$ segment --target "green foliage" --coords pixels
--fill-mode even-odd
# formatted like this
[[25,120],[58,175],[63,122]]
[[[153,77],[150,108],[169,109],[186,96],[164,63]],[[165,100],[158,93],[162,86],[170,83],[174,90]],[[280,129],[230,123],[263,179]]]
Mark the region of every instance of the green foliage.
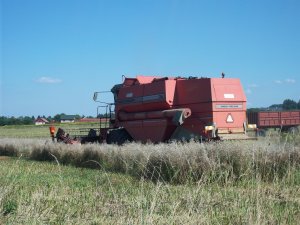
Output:
[[283,109],[286,110],[293,110],[297,109],[297,104],[294,100],[288,99],[287,99],[283,101]]
[[268,107],[268,109],[272,111],[279,111],[283,109],[283,104],[274,104]]
[[[53,118],[54,121],[56,122],[60,122],[62,117],[62,116],[66,116],[66,114],[64,113],[59,113],[61,114],[56,114]],[[74,115],[75,120],[78,120],[84,117],[84,115],[80,116],[81,115],[78,114]]]
[[34,124],[34,117],[27,117],[29,116],[14,118],[16,117],[9,117],[1,116],[0,119],[0,126],[9,125],[27,125]]
[[260,108],[249,108],[248,107],[247,112],[258,112],[263,110]]
[[61,116],[67,115],[63,113],[60,114],[57,114],[53,117],[54,121],[59,122],[60,122],[61,118]]
[[15,213],[17,209],[18,206],[16,200],[12,199],[5,199],[3,205],[3,215],[6,216],[9,214]]
[[285,99],[282,104],[273,104],[266,108],[260,107],[262,108],[249,108],[248,107],[247,112],[251,112],[268,111],[273,111],[290,110],[295,110],[300,109],[300,101],[299,99],[298,104],[296,101],[289,99]]
[[[23,116],[17,117],[11,116],[13,117],[0,116],[0,126],[11,125],[30,125],[34,124],[35,119],[36,118],[34,116],[28,117],[30,116]],[[46,118],[49,122],[53,121],[58,122],[60,122],[62,116],[67,115],[64,113],[59,113],[61,114],[57,114],[53,117],[50,116],[46,117],[45,115],[41,116],[40,115],[36,117],[37,118]],[[77,114],[75,116],[76,121],[84,117],[84,115],[80,116],[81,115]],[[89,116],[86,118],[93,118],[95,117]]]

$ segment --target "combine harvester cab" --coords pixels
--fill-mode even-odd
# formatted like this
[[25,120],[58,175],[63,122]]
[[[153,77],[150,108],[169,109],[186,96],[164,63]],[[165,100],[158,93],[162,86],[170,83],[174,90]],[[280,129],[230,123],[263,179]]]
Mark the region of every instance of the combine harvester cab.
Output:
[[123,144],[126,140],[131,141],[131,140],[145,142],[149,141],[157,143],[173,140],[189,140],[194,139],[199,140],[242,139],[248,138],[246,135],[246,99],[239,79],[227,78],[199,78],[195,77],[183,78],[138,76],[135,78],[126,78],[122,84],[115,85],[112,89],[115,101],[115,118],[114,129],[109,130],[106,138],[107,143],[114,143]]

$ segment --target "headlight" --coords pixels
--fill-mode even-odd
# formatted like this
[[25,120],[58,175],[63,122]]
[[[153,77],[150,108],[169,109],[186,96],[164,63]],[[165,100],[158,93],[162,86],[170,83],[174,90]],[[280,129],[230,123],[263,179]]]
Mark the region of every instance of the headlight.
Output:
[[257,125],[255,124],[248,124],[248,126],[246,126],[250,129],[256,129],[257,127]]
[[214,130],[214,126],[205,126],[205,131],[209,131]]

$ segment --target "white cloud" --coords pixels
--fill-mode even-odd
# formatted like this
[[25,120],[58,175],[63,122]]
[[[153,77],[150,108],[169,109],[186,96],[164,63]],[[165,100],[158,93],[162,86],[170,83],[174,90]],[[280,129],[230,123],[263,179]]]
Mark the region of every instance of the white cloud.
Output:
[[46,83],[50,84],[59,83],[63,81],[61,80],[56,78],[48,77],[41,77],[37,79],[37,82],[40,83]]
[[295,79],[288,78],[284,80],[286,81],[284,82],[291,84],[297,83],[296,82],[296,80]]
[[288,84],[292,84],[296,83],[296,80],[294,79],[288,78],[284,80],[275,80],[274,82],[277,84],[281,84],[285,83]]

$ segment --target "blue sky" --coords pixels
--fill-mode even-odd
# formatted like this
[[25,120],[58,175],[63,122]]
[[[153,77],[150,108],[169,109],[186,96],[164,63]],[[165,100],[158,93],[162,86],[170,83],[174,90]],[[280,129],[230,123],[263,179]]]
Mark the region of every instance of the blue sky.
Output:
[[[97,105],[92,99],[93,92],[109,90],[115,84],[121,82],[123,74],[129,77],[139,74],[168,76],[194,76],[219,77],[223,70],[228,77],[240,78],[248,99],[248,107],[268,106],[274,103],[279,103],[288,98],[298,101],[300,97],[300,0],[253,0],[249,1],[239,0],[194,0],[181,1],[177,0],[142,0],[136,1],[126,0],[25,0],[0,0],[1,19],[0,62],[0,114],[6,116],[54,115],[59,113],[87,115],[95,116]],[[112,101],[112,95],[101,96],[104,101]]]

